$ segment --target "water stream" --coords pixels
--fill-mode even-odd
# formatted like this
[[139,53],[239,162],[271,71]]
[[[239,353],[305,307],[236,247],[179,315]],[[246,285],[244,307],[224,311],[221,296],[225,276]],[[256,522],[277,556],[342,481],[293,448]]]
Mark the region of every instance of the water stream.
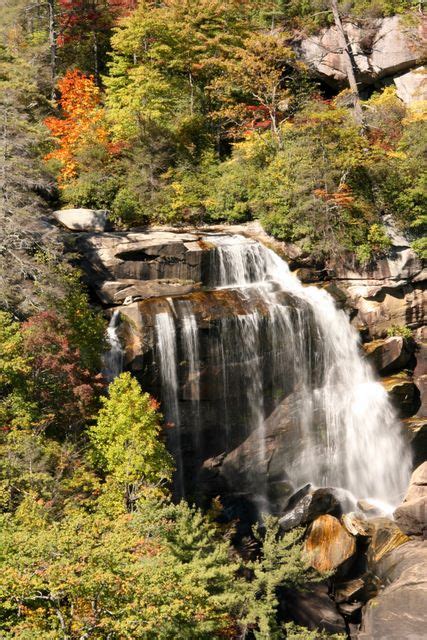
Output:
[[[344,311],[337,309],[331,296],[324,290],[311,286],[303,286],[280,257],[259,243],[238,236],[210,235],[204,239],[215,247],[209,271],[209,288],[218,291],[230,289],[238,292],[239,308],[219,322],[201,326],[193,307],[192,296],[170,300],[170,313],[163,311],[156,315],[155,326],[164,411],[168,421],[173,422],[180,492],[185,493],[184,483],[181,403],[183,394],[191,409],[186,415],[197,451],[203,449],[203,424],[213,411],[219,427],[214,436],[216,445],[227,452],[237,445],[232,438],[237,431],[245,437],[258,433],[258,462],[267,461],[266,420],[280,403],[291,394],[298,407],[297,420],[302,445],[285,471],[296,488],[309,482],[318,486],[340,487],[358,498],[370,498],[389,504],[396,504],[406,488],[410,465],[409,455],[400,435],[400,426],[384,389],[360,354],[357,334]],[[211,370],[207,380],[209,392],[218,399],[210,403],[204,400],[201,380]],[[185,370],[186,382],[180,385],[180,370]],[[260,482],[259,494],[267,493],[264,482]]]

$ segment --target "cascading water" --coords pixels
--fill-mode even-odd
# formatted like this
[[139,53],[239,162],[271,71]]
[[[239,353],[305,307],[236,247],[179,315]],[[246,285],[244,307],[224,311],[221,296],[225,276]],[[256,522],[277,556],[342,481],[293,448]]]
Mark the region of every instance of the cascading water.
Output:
[[110,349],[104,354],[103,362],[104,366],[104,375],[107,381],[110,383],[123,371],[123,361],[124,353],[117,331],[120,321],[120,313],[117,309],[112,315],[106,332],[106,339]]
[[177,477],[178,491],[180,495],[185,495],[183,475],[183,468],[180,415],[178,397],[177,357],[176,336],[173,313],[162,312],[156,315],[156,323],[155,327],[161,375],[163,403],[165,408],[165,417],[172,427],[172,445],[177,457],[176,461],[177,469]]
[[183,346],[183,353],[185,360],[188,364],[188,392],[192,405],[192,423],[194,427],[193,434],[197,451],[199,449],[200,441],[200,373],[199,375],[200,368],[199,345],[197,323],[189,301],[182,300],[177,303],[179,311],[182,315],[182,330],[181,335]]
[[[297,410],[297,420],[301,446],[286,467],[286,473],[295,488],[309,482],[315,485],[340,487],[358,498],[371,497],[386,503],[397,503],[407,484],[411,460],[401,439],[399,425],[384,389],[375,379],[369,365],[360,357],[357,335],[344,312],[337,309],[328,293],[315,287],[304,287],[277,255],[257,242],[237,236],[210,236],[204,240],[214,246],[209,277],[209,287],[220,292],[229,289],[237,292],[238,308],[210,329],[200,328],[192,309],[192,298],[177,300],[171,313],[162,312],[156,315],[157,348],[159,353],[163,399],[167,418],[176,424],[178,481],[183,492],[183,474],[178,369],[182,358],[187,365],[187,391],[191,399],[191,416],[186,418],[198,440],[205,415],[215,413],[219,427],[215,438],[226,452],[237,446],[233,438],[236,431],[248,435],[258,433],[258,456],[268,470],[265,423],[268,418],[284,398],[292,394]],[[208,381],[210,389],[215,387],[218,400],[216,404],[200,400],[203,361],[209,362],[212,373]],[[261,481],[257,487],[262,502],[268,500],[266,486]]]

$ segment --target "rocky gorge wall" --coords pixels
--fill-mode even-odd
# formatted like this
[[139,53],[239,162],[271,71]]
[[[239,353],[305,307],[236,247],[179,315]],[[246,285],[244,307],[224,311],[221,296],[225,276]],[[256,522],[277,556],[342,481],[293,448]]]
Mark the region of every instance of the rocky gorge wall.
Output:
[[[124,232],[81,231],[74,236],[90,286],[109,314],[117,310],[123,319],[118,333],[125,344],[124,363],[156,396],[160,393],[161,379],[154,343],[156,339],[156,316],[170,313],[172,298],[177,315],[174,321],[181,335],[191,336],[185,303],[191,295],[193,313],[201,334],[200,349],[207,354],[208,327],[220,327],[237,312],[241,315],[255,311],[262,317],[267,311],[262,296],[248,302],[237,289],[215,290],[210,288],[219,274],[212,271],[212,246],[206,239],[206,234],[239,234],[271,247],[285,258],[303,281],[328,290],[339,306],[347,310],[363,341],[363,352],[377,372],[402,418],[402,424],[414,451],[414,467],[426,460],[425,351],[424,332],[425,273],[420,262],[405,240],[390,225],[389,232],[393,245],[389,255],[368,268],[360,271],[350,260],[319,265],[294,246],[278,242],[266,235],[258,223],[245,225],[182,230],[147,229]],[[378,515],[372,505],[360,503],[358,514],[343,515],[337,496],[326,489],[316,489],[307,485],[290,498],[281,476],[277,485],[283,512],[280,525],[285,529],[298,525],[307,527],[306,547],[314,567],[336,572],[333,581],[322,585],[309,585],[305,594],[285,593],[282,598],[297,623],[345,633],[353,639],[406,638],[422,639],[423,635],[424,602],[427,579],[422,568],[425,551],[424,534],[427,495],[424,464],[415,473],[404,501],[395,513],[395,522]],[[247,393],[237,381],[246,378],[236,362],[235,383],[230,376],[228,382],[233,390],[229,417],[236,431],[228,443],[224,441],[225,429],[215,429],[215,416],[207,410],[209,402],[222,395],[224,382],[217,350],[213,349],[205,363],[204,375],[197,382],[192,376],[191,359],[179,357],[180,405],[188,412],[195,411],[194,396],[205,398],[197,437],[205,443],[199,460],[194,459],[194,434],[184,434],[186,465],[190,478],[201,464],[202,470],[197,477],[199,496],[212,497],[228,489],[223,483],[242,485],[246,467],[252,468],[258,464],[259,439],[245,439],[239,397]],[[292,395],[285,394],[277,409],[283,430],[278,446],[266,422],[267,452],[274,454],[270,460],[271,479],[281,471],[281,455],[286,454],[287,428],[292,432]],[[228,500],[225,492],[223,503],[230,517],[251,518],[251,504]],[[404,325],[411,328],[414,340],[399,335],[387,337],[388,328]],[[260,367],[267,372],[271,363],[267,355]],[[270,424],[274,433],[277,420],[273,409]],[[294,305],[291,295],[285,303]],[[224,446],[232,453],[225,457]]]

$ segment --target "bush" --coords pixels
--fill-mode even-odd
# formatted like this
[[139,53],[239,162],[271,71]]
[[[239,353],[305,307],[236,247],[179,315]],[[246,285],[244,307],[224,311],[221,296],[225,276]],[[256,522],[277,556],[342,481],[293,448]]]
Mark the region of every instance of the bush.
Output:
[[387,334],[389,337],[398,336],[402,337],[406,339],[411,339],[412,337],[412,331],[409,327],[401,325],[393,325],[387,329]]

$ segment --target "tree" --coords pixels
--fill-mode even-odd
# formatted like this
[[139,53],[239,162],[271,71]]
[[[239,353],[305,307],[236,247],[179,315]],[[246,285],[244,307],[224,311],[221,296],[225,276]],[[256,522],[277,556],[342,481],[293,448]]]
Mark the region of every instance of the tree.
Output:
[[313,570],[309,568],[308,562],[303,553],[301,540],[303,532],[299,529],[294,529],[282,536],[277,519],[270,516],[264,516],[263,531],[258,525],[254,530],[255,538],[259,541],[260,548],[259,557],[248,565],[253,574],[246,591],[246,608],[243,620],[244,629],[254,628],[254,635],[257,640],[280,640],[284,636],[277,617],[279,587],[288,587],[297,588],[311,580],[318,580],[322,578]]
[[98,143],[108,149],[108,132],[104,122],[104,114],[100,104],[101,100],[100,90],[95,84],[92,76],[88,76],[77,70],[68,71],[58,83],[58,88],[61,94],[59,102],[62,111],[63,117],[47,117],[45,122],[57,144],[57,148],[46,155],[44,160],[57,160],[60,166],[58,181],[62,187],[76,178],[79,172],[77,157],[80,149],[86,145]]
[[234,49],[232,57],[224,63],[224,74],[214,79],[210,87],[212,92],[222,105],[216,113],[221,119],[236,126],[234,131],[240,138],[244,131],[270,128],[281,145],[280,124],[291,113],[292,89],[297,76],[302,77],[305,66],[298,62],[295,54],[291,48],[285,44],[285,33],[257,33],[248,37],[241,46]]
[[363,115],[359,90],[355,73],[356,66],[349,39],[343,26],[337,0],[329,0],[342,51],[345,63],[346,73],[350,88],[353,95],[354,112],[356,121],[362,124],[363,120]]
[[161,431],[159,416],[157,412],[158,404],[147,394],[142,392],[137,380],[126,372],[117,377],[110,385],[108,391],[108,398],[100,399],[103,405],[98,415],[96,423],[89,431],[89,435],[97,465],[106,473],[110,474],[123,486],[128,506],[132,511],[144,485],[162,488],[171,477],[172,467],[172,460],[159,436]]
[[[30,497],[22,503],[13,517],[3,517],[0,529],[1,558],[0,587],[0,627],[3,638],[41,637],[48,638],[67,637],[74,640],[87,636],[99,639],[109,637],[130,637],[143,640],[169,640],[180,637],[196,640],[232,637],[242,583],[236,575],[238,564],[230,560],[231,550],[229,542],[223,539],[215,524],[206,522],[197,511],[184,506],[147,500],[142,502],[138,512],[109,515],[96,510],[92,513],[74,510],[61,519],[51,522],[44,506]],[[185,535],[186,554],[181,558],[179,531]],[[167,542],[173,531],[179,547]],[[189,544],[188,536],[196,538]]]

